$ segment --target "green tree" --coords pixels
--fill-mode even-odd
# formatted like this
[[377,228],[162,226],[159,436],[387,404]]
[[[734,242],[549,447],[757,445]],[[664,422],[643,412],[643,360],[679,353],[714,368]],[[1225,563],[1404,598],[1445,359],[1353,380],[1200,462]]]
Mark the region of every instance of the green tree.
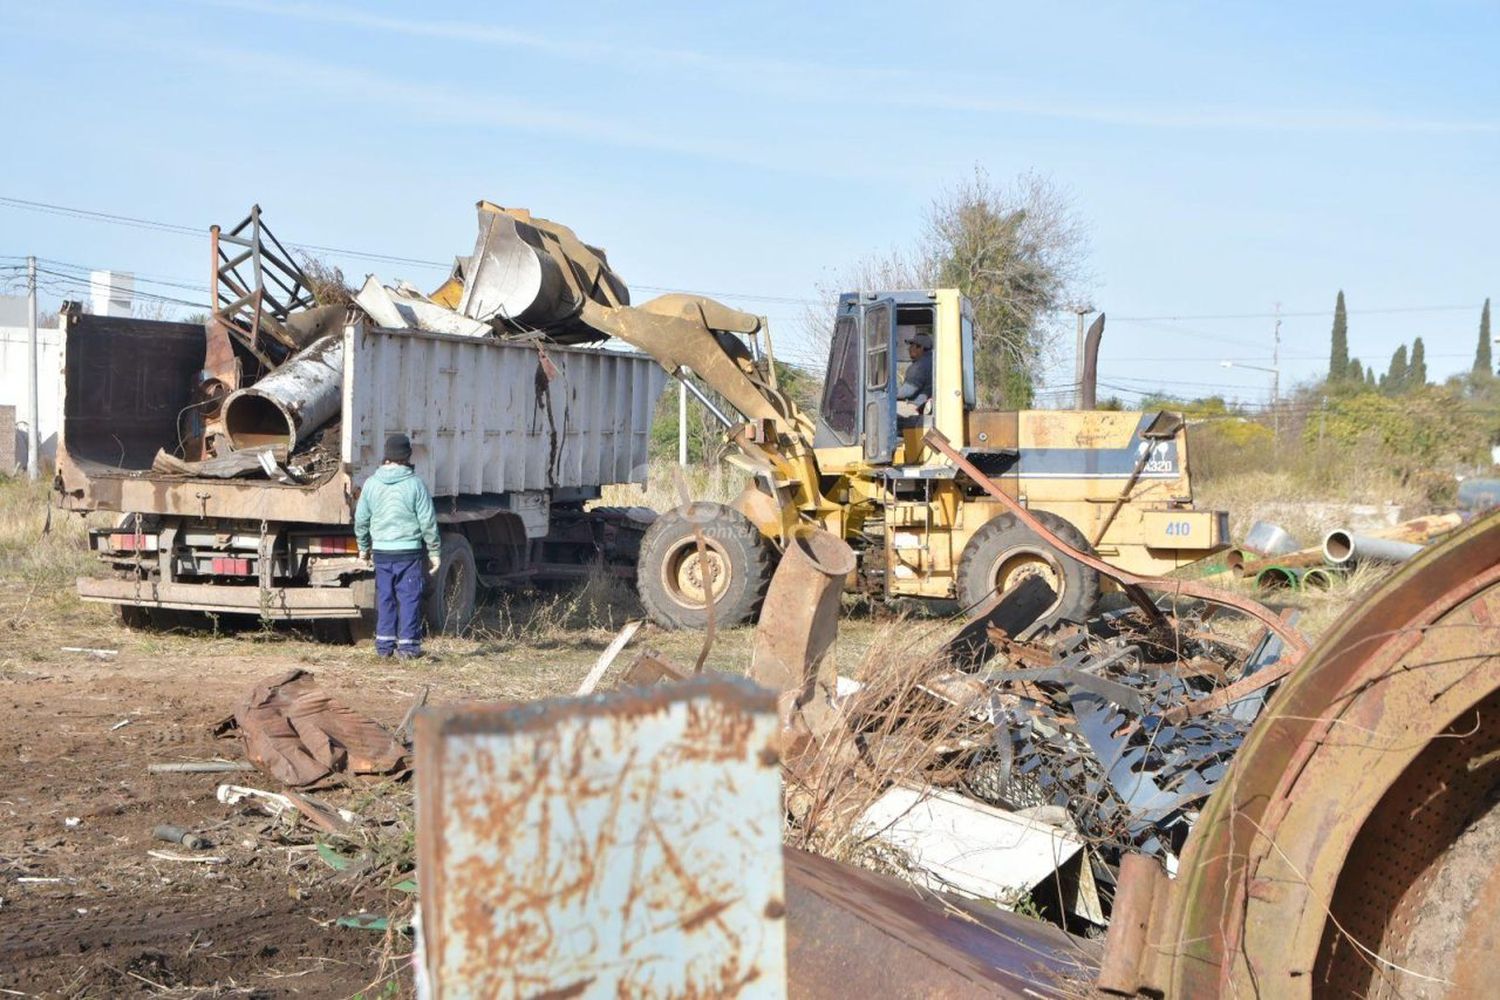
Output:
[[1363,451],[1405,481],[1423,482],[1438,490],[1452,490],[1452,470],[1486,459],[1491,434],[1484,410],[1465,403],[1459,389],[1453,386],[1419,386],[1399,400],[1368,394],[1330,396],[1325,419],[1307,421],[1303,429],[1304,442],[1312,444],[1322,435],[1348,452]]
[[[723,428],[702,404],[689,394],[687,412],[688,459],[690,463],[705,464],[716,460],[725,443]],[[666,387],[658,401],[650,431],[650,452],[652,457],[675,462],[678,455],[678,388],[674,380],[668,379]],[[779,389],[806,413],[816,412],[820,385],[817,377],[800,368],[777,360],[776,369]],[[727,402],[701,382],[697,385],[722,410],[733,412]]]
[[1378,389],[1377,377],[1373,365],[1365,370],[1365,385],[1367,389],[1373,391]]
[[1364,383],[1364,370],[1360,361],[1356,358],[1350,360],[1346,369],[1345,379],[1351,384],[1357,386],[1362,386]]
[[1425,362],[1425,348],[1421,337],[1417,337],[1413,344],[1404,389],[1409,390],[1423,387],[1427,385],[1427,370]]
[[1408,362],[1406,345],[1402,344],[1397,348],[1392,357],[1386,374],[1381,381],[1381,386],[1387,395],[1399,395],[1405,388],[1407,377]]
[[1479,339],[1473,369],[1474,374],[1484,377],[1495,374],[1492,358],[1490,308],[1490,299],[1486,297],[1482,309],[1479,330]]
[[1344,294],[1340,289],[1337,295],[1331,338],[1331,348],[1328,381],[1333,382],[1343,381],[1350,375],[1347,333],[1347,318]]
[[1085,231],[1067,197],[1039,174],[1023,174],[1009,187],[996,187],[981,168],[934,202],[928,214],[923,253],[939,287],[956,287],[974,304],[976,372],[980,405],[1022,409],[1032,404],[1041,356],[1056,330],[1052,327],[1080,276],[1085,250]]

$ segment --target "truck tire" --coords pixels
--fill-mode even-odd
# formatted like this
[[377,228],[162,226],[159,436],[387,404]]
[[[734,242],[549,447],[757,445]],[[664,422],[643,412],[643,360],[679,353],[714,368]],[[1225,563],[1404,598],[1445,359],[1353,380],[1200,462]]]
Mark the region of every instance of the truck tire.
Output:
[[117,606],[119,623],[128,630],[159,633],[205,631],[211,629],[211,622],[207,613],[176,609],[156,607],[152,608],[123,604]]
[[428,589],[424,604],[424,609],[428,634],[460,634],[468,628],[475,614],[478,581],[476,564],[471,544],[465,536],[456,532],[444,532],[441,536],[441,553],[439,569],[428,579]]
[[[738,511],[719,503],[697,502],[665,512],[656,519],[642,539],[637,568],[637,587],[643,605],[652,621],[668,629],[699,629],[707,627],[707,593],[712,593],[716,628],[737,626],[756,617],[774,566],[775,553],[750,521]],[[705,586],[694,529],[695,524],[700,528],[708,554],[709,580]]]
[[[1042,575],[1058,594],[1058,599],[1038,621],[1046,626],[1063,619],[1080,622],[1085,621],[1100,597],[1100,579],[1097,571],[1061,554],[1012,514],[1006,512],[983,525],[964,548],[958,568],[957,595],[959,603],[966,608],[976,605],[998,589],[1002,591],[1015,585],[1026,575]],[[1078,529],[1064,519],[1049,512],[1038,511],[1032,513],[1057,535],[1079,550],[1092,554],[1092,547]]]
[[118,618],[120,625],[130,631],[146,631],[151,629],[152,623],[150,610],[136,605],[121,604],[116,606]]

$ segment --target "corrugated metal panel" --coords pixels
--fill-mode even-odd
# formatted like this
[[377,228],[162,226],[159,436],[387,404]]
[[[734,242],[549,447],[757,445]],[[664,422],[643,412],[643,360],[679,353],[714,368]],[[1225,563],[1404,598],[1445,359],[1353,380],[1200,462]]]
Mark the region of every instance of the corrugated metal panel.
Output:
[[776,1000],[786,995],[786,934],[781,838],[780,767],[773,745],[778,725],[772,693],[738,678],[704,677],[678,685],[508,707],[466,705],[428,710],[417,719],[418,844],[422,948],[421,967],[435,1000],[463,997],[734,997]]
[[379,465],[386,435],[402,431],[412,438],[415,469],[436,496],[595,486],[644,481],[651,418],[667,375],[646,355],[548,345],[544,350],[558,374],[550,380],[536,346],[353,325],[346,329],[344,448],[358,485]]

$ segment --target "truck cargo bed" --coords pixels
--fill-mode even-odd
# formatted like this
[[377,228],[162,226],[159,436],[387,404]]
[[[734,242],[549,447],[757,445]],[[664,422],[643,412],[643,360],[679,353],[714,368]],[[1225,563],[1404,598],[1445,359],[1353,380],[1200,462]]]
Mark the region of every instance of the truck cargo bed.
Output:
[[310,437],[329,452],[323,474],[302,485],[288,485],[265,478],[201,479],[152,471],[156,451],[179,452],[189,431],[192,386],[204,362],[205,338],[199,325],[77,315],[65,316],[63,427],[58,451],[63,503],[71,509],[348,524],[359,485],[380,465],[385,436],[398,431],[411,436],[415,469],[436,498],[451,498],[448,510],[457,516],[463,501],[481,500],[481,510],[511,495],[549,493],[552,499],[593,497],[605,485],[644,481],[651,418],[666,375],[652,359],[633,353],[375,328],[358,322],[345,327],[342,414]]

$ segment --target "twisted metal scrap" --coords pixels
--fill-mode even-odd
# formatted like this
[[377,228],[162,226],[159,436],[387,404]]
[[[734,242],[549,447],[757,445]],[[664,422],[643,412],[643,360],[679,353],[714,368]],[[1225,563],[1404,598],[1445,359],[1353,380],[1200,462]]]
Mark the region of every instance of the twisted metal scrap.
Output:
[[1170,832],[1188,821],[1193,805],[1210,795],[1254,720],[1254,714],[1230,705],[1181,725],[1168,721],[1173,709],[1190,700],[1195,692],[1181,677],[1140,664],[1135,648],[1113,639],[1100,649],[1077,648],[1085,637],[1077,636],[1072,649],[1055,667],[1004,671],[990,676],[998,694],[1013,686],[1026,693],[1007,698],[991,697],[991,715],[1012,762],[1004,796],[1064,806],[1085,835],[1105,844],[1156,855],[1170,849]]

